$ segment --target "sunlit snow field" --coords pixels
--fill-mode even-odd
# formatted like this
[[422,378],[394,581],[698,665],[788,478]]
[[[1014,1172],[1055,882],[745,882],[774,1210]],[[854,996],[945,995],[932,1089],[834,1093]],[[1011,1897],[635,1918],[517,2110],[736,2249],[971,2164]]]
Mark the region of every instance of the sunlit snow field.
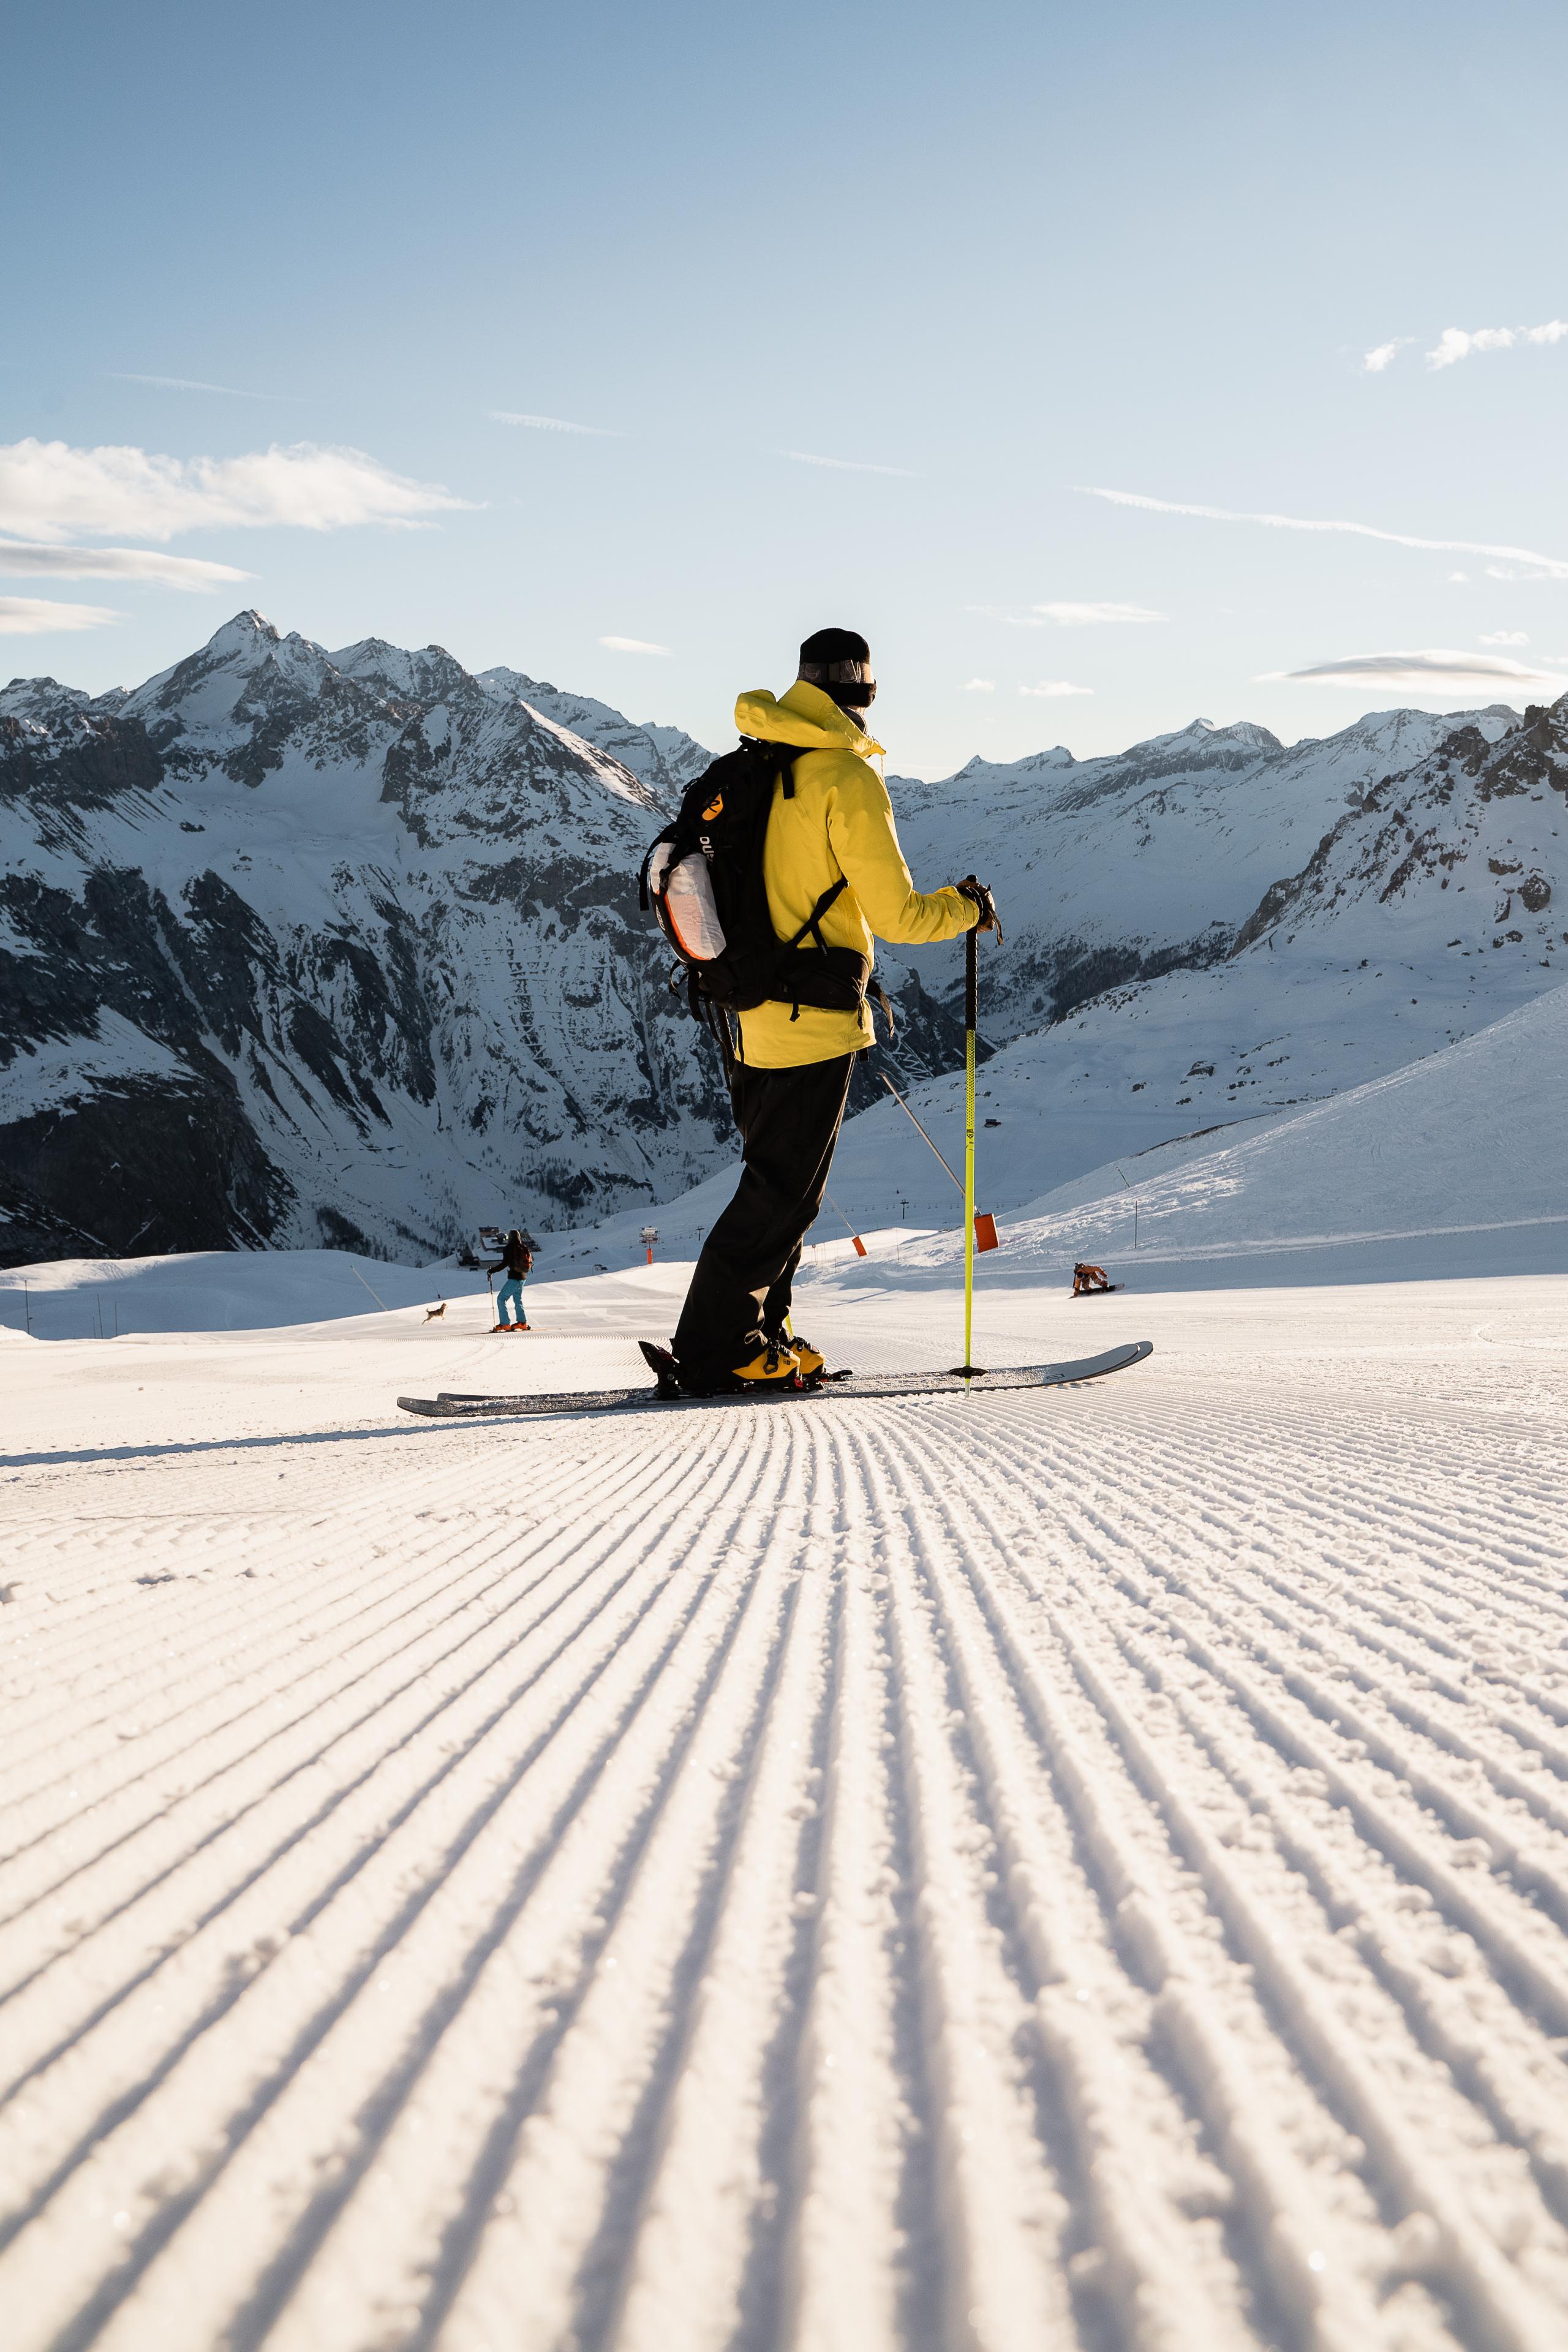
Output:
[[[399,1414],[397,1394],[635,1379],[634,1335],[668,1333],[687,1268],[670,1262],[529,1286],[533,1336],[492,1338],[481,1276],[363,1265],[384,1314],[332,1254],[33,1269],[42,1339],[20,1335],[19,1274],[0,1290],[5,1861],[0,1871],[0,2299],[7,2352],[709,2347],[1532,2347],[1568,2342],[1568,1223],[1493,1233],[1113,1264],[1125,1293],[1074,1303],[1045,1244],[982,1262],[976,1356],[996,1363],[1059,1359],[1146,1336],[1152,1359],[1101,1383],[1024,1394],[451,1425]],[[944,1366],[962,1344],[952,1240],[871,1235],[869,1258],[826,1250],[800,1286],[800,1322],[840,1362]],[[93,1292],[131,1332],[98,1340]]]

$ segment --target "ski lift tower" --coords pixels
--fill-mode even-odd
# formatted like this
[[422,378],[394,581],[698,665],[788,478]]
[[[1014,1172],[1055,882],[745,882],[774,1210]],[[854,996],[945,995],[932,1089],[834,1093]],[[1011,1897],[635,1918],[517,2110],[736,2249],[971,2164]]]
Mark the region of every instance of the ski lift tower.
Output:
[[641,1229],[640,1238],[647,1250],[647,1264],[651,1266],[653,1260],[653,1246],[658,1240],[658,1230],[649,1224]]

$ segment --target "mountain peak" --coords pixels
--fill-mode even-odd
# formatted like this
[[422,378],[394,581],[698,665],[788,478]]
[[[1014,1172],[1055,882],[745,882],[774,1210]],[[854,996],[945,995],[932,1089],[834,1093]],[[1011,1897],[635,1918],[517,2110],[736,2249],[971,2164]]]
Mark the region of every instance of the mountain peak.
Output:
[[431,702],[445,700],[455,690],[469,682],[469,676],[459,662],[444,648],[433,643],[417,650],[404,649],[378,637],[370,637],[330,654],[327,657],[339,672],[362,683],[378,688],[397,698]]
[[203,650],[216,658],[224,659],[236,654],[251,655],[274,647],[282,641],[277,627],[255,608],[247,608],[236,614],[215,633]]

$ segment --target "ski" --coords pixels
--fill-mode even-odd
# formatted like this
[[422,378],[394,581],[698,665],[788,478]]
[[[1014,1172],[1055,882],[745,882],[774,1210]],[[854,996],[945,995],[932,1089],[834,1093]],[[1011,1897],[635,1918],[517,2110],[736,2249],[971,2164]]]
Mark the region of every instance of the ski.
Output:
[[435,1398],[398,1397],[398,1407],[416,1415],[445,1419],[479,1419],[495,1416],[534,1417],[606,1412],[671,1411],[747,1408],[765,1404],[797,1406],[817,1400],[896,1399],[1038,1390],[1091,1381],[1140,1363],[1153,1352],[1152,1341],[1131,1342],[1089,1358],[1064,1362],[977,1371],[969,1379],[950,1372],[849,1373],[831,1381],[787,1390],[773,1383],[752,1391],[702,1397],[671,1397],[647,1386],[549,1394],[507,1395],[441,1392]]

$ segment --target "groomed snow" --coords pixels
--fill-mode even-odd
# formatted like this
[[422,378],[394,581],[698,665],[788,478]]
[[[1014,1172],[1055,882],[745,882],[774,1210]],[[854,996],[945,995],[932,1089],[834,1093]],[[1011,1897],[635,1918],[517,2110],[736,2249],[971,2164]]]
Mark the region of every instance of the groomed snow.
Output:
[[[187,1260],[189,1328],[112,1339],[0,1339],[5,1862],[0,1867],[0,2292],[6,2352],[584,2352],[791,2347],[801,2352],[1554,2352],[1568,2332],[1568,1616],[1563,1502],[1568,1226],[1132,1268],[1127,1294],[1076,1305],[1043,1264],[986,1266],[981,1360],[1029,1361],[1148,1336],[1157,1353],[1134,1373],[1058,1392],[551,1423],[416,1423],[392,1404],[407,1390],[579,1386],[636,1368],[628,1335],[668,1331],[686,1274],[678,1264],[530,1286],[535,1337],[495,1339],[474,1277],[430,1272],[423,1295],[464,1287],[437,1324],[407,1297],[349,1317],[313,1264]],[[841,1361],[951,1363],[962,1328],[949,1266],[905,1267],[889,1249],[864,1264],[828,1255],[802,1287],[803,1322]],[[290,1324],[230,1330],[245,1266],[295,1284]]]

